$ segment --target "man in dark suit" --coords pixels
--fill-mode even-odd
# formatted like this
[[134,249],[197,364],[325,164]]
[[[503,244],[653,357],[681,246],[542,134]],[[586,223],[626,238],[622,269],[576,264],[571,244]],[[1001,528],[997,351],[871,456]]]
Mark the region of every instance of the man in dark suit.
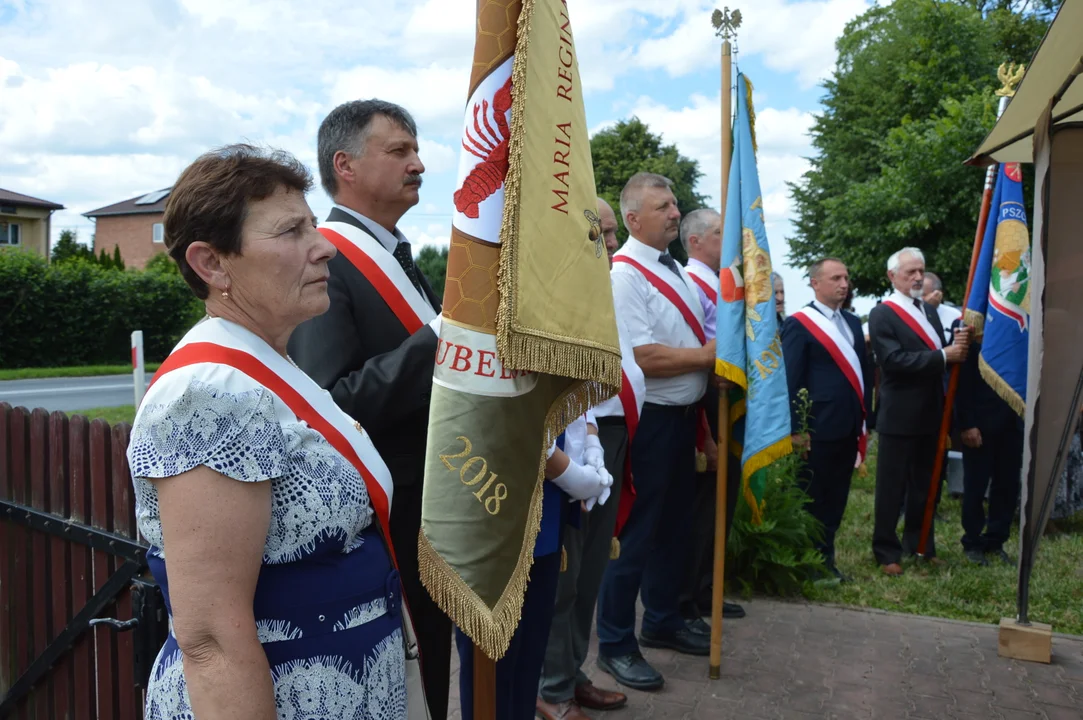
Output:
[[[970,562],[983,566],[989,564],[985,555],[993,555],[1008,565],[1012,562],[1003,549],[1004,543],[1008,540],[1019,494],[1023,446],[1024,421],[1012,408],[983,378],[979,370],[980,343],[973,341],[967,360],[960,369],[958,393],[955,408],[957,426],[961,431],[964,482],[962,516],[964,553]],[[989,506],[987,519],[984,504],[987,489]]]
[[799,479],[811,501],[808,511],[824,525],[824,536],[819,548],[831,573],[842,581],[843,576],[836,566],[834,541],[844,513],[861,440],[865,436],[867,419],[871,412],[872,371],[860,322],[856,316],[841,309],[849,289],[848,269],[839,259],[827,258],[814,263],[809,270],[810,283],[815,295],[813,302],[784,321],[781,334],[791,405],[791,427],[798,430],[802,425],[798,412],[798,393],[805,388],[812,403],[808,419],[808,434],[794,433],[793,446],[806,449],[806,462]]
[[340,250],[329,264],[329,311],[299,326],[290,340],[289,352],[299,366],[332,395],[338,405],[366,429],[390,470],[394,484],[390,529],[402,580],[424,662],[427,699],[433,719],[447,716],[452,629],[450,622],[421,585],[418,567],[418,542],[429,405],[437,344],[440,302],[413,260],[409,243],[395,227],[404,213],[418,202],[423,165],[417,154],[416,125],[407,111],[392,103],[373,100],[348,102],[334,109],[321,124],[318,135],[318,155],[321,183],[336,204],[320,229]]
[[[940,422],[944,399],[944,374],[947,364],[965,362],[968,348],[968,330],[961,328],[951,346],[943,347],[943,331],[937,313],[922,301],[925,264],[923,255],[918,248],[903,248],[888,260],[888,277],[894,289],[893,294],[870,312],[869,325],[872,347],[881,372],[879,406],[876,420],[879,439],[874,517],[873,552],[884,573],[891,576],[902,575],[902,554],[914,554],[918,551],[928,491],[936,455]],[[904,536],[901,543],[896,532],[896,525],[905,496]],[[930,526],[925,555],[929,559],[935,558],[934,529]]]

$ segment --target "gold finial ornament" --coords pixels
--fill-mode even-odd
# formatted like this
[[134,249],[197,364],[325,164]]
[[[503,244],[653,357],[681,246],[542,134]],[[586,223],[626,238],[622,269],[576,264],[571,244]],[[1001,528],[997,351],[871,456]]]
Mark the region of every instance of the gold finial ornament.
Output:
[[1003,86],[994,93],[1000,97],[1013,97],[1015,93],[1015,88],[1021,80],[1025,72],[1025,66],[1012,63],[1006,63],[999,66],[997,76]]
[[731,12],[729,8],[727,6],[722,10],[715,9],[712,15],[712,23],[716,30],[716,35],[725,40],[729,40],[735,38],[737,29],[741,26],[742,17],[740,10],[736,9]]

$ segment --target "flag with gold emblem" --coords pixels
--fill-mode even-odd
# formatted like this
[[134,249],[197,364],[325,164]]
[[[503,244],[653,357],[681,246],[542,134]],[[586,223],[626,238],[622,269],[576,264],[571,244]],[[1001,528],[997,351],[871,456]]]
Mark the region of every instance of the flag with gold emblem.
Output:
[[547,449],[571,420],[620,389],[620,355],[606,260],[597,215],[592,163],[575,48],[567,6],[562,0],[480,0],[477,5],[475,49],[464,121],[455,208],[430,413],[419,554],[422,582],[442,609],[493,660],[502,657],[518,624],[542,514],[542,487]]
[[766,466],[791,452],[789,396],[773,293],[771,256],[764,221],[764,211],[756,163],[751,84],[743,74],[738,74],[732,156],[723,230],[721,262],[721,291],[716,324],[717,350],[716,373],[737,385],[730,395],[731,443],[739,446],[742,460],[742,493],[751,508],[753,522],[758,524],[762,518]]

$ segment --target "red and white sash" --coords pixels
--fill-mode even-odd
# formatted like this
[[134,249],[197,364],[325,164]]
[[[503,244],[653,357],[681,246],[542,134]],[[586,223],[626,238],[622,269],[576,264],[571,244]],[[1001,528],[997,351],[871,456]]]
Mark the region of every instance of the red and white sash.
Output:
[[918,337],[922,339],[931,350],[942,350],[942,340],[929,321],[924,312],[917,307],[912,302],[902,303],[893,298],[889,298],[882,303],[889,306]]
[[[693,292],[687,283],[683,280],[683,276],[670,278],[661,276],[649,270],[641,263],[627,256],[618,253],[613,259],[613,263],[625,263],[639,271],[647,280],[656,289],[677,308],[696,337],[703,346],[707,342],[701,317],[694,312],[678,287],[675,283],[679,282],[686,291]],[[697,301],[694,306],[702,313],[702,309]]]
[[344,222],[330,221],[320,224],[318,229],[354,267],[366,277],[409,333],[413,333],[432,320],[436,315],[435,311],[410,280],[394,256],[373,237],[355,226]]
[[[278,402],[274,405],[279,418],[288,420],[294,417],[318,432],[348,461],[356,468],[364,482],[387,544],[391,548],[389,521],[393,490],[391,474],[365,431],[336,405],[330,394],[255,335],[238,325],[221,319],[209,319],[198,324],[188,332],[155,374],[141,407],[166,401],[170,394],[182,392],[192,378],[198,377],[213,385],[234,387],[240,390],[262,388],[269,390]],[[225,371],[223,366],[237,370],[241,375]]]
[[690,278],[705,294],[713,305],[717,306],[718,302],[720,278],[717,274],[712,274],[706,269],[699,265],[689,262],[686,268]]
[[845,338],[836,325],[827,319],[822,313],[811,307],[805,306],[792,315],[825,349],[832,358],[848,381],[855,393],[862,413],[862,429],[859,438],[857,466],[864,460],[867,448],[867,435],[865,411],[865,392],[863,374],[859,358],[852,343]]

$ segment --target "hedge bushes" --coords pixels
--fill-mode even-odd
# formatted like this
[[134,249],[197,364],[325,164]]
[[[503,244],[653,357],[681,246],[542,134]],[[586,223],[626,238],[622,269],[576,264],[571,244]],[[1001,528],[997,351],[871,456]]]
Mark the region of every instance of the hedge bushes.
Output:
[[143,330],[146,362],[162,361],[177,341],[203,314],[202,306],[177,272],[104,269],[96,264],[78,260],[49,264],[42,258],[22,251],[0,251],[0,368],[72,366],[130,362],[130,334],[135,330]]

